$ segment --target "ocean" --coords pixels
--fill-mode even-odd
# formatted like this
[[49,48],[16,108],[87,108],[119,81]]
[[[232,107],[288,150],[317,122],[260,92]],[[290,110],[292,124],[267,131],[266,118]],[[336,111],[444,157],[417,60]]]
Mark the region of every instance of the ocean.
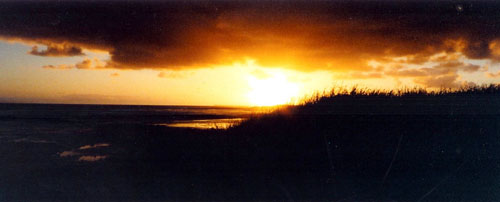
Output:
[[63,135],[68,137],[84,135],[87,133],[99,133],[99,129],[106,126],[119,125],[153,126],[176,127],[202,129],[225,129],[238,123],[255,114],[263,113],[270,110],[269,108],[257,107],[186,106],[150,106],[128,105],[80,105],[58,104],[0,104],[0,141],[7,142],[28,143],[35,144],[51,143],[66,144],[61,141]]
[[[138,175],[133,171],[128,171],[120,177],[115,176],[120,173],[121,167],[132,161],[143,161],[138,159],[146,159],[162,154],[149,154],[147,147],[139,145],[155,145],[154,142],[164,138],[169,138],[179,142],[191,140],[196,134],[206,134],[207,129],[212,132],[230,127],[256,114],[269,112],[271,108],[259,107],[188,106],[138,106],[116,105],[79,105],[57,104],[0,104],[0,166],[0,201],[8,201],[22,199],[42,199],[46,197],[56,197],[63,200],[65,195],[72,199],[80,199],[104,195],[114,198],[113,192],[99,193],[99,190],[123,186],[124,182],[118,182],[123,176]],[[188,147],[174,143],[171,152],[182,152]],[[101,178],[105,182],[98,182]]]
[[24,129],[26,125],[20,128],[18,124],[25,123],[29,125],[40,123],[45,127],[59,129],[61,123],[73,123],[77,126],[86,125],[94,123],[124,123],[160,125],[174,127],[189,127],[203,129],[218,128],[218,124],[223,125],[225,129],[227,123],[236,123],[254,114],[269,112],[272,108],[260,107],[234,107],[212,106],[151,106],[129,105],[84,105],[62,104],[0,104],[0,122],[3,134],[9,134],[16,133]]
[[207,129],[225,129],[231,126],[235,125],[253,115],[268,112],[271,108],[261,107],[233,107],[211,106],[150,106],[128,105],[81,105],[59,104],[0,104],[0,141],[4,143],[47,144],[56,144],[63,145],[68,143],[64,141],[73,141],[78,137],[88,134],[98,134],[102,133],[102,129],[112,127],[116,125],[133,125],[137,127],[146,126],[178,127],[182,128]]

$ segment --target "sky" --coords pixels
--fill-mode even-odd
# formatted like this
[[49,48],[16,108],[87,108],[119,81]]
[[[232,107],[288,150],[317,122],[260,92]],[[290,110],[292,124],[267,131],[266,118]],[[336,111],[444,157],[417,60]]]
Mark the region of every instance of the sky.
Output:
[[500,80],[500,3],[488,1],[374,1],[256,1],[89,1],[4,1],[0,3],[0,102],[113,104],[192,105],[268,105],[293,103],[308,95],[333,88],[356,85],[373,89],[387,89],[420,87],[430,90],[496,83]]

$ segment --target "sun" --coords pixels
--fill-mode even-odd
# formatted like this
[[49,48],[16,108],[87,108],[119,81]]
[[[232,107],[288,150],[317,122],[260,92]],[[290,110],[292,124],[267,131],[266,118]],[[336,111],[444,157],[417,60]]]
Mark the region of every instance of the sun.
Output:
[[297,97],[299,90],[298,84],[288,81],[286,76],[282,73],[278,72],[273,73],[269,74],[269,76],[265,78],[258,78],[254,76],[249,76],[248,81],[251,91],[247,94],[249,101],[252,105],[261,106],[271,106],[284,104],[291,103],[293,99]]

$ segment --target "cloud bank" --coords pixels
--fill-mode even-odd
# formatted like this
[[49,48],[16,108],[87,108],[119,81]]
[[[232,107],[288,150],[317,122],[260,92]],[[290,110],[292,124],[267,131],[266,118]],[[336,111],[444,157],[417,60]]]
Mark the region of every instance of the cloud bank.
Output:
[[215,2],[193,1],[161,2],[2,2],[0,8],[0,37],[13,38],[47,46],[47,50],[41,50],[36,46],[28,53],[41,56],[71,56],[82,55],[82,49],[92,49],[108,51],[112,57],[106,68],[149,68],[178,69],[227,64],[250,57],[263,66],[276,66],[307,71],[320,69],[347,70],[368,70],[367,61],[395,57],[409,56],[406,62],[416,64],[429,61],[430,57],[438,53],[459,53],[470,59],[497,59],[500,52],[497,43],[500,33],[500,3],[471,1],[458,3],[454,1],[399,2],[389,1],[354,2],[322,1],[304,2],[300,1],[282,2],[219,1]]

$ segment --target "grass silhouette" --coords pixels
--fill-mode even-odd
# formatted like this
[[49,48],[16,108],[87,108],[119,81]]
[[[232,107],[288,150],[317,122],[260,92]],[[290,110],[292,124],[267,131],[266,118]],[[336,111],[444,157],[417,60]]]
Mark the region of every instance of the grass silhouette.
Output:
[[[354,88],[348,89],[338,88],[326,93],[318,93],[304,100],[298,106],[282,106],[273,113],[254,117],[227,131],[233,138],[233,145],[247,150],[236,152],[240,159],[252,159],[251,163],[240,165],[253,170],[258,170],[282,180],[283,184],[296,188],[295,196],[302,200],[327,200],[347,198],[352,201],[367,200],[382,200],[413,201],[425,199],[430,201],[485,200],[497,200],[499,195],[488,193],[496,184],[488,176],[500,176],[498,170],[490,169],[494,165],[499,165],[499,159],[495,155],[499,150],[500,85],[491,85],[463,87],[458,89],[444,89],[432,91],[416,88],[387,91]],[[299,187],[298,181],[320,187]],[[454,195],[448,193],[467,190],[464,194]],[[449,177],[448,173],[455,173],[458,167],[462,172]],[[441,176],[447,176],[445,182]]]

